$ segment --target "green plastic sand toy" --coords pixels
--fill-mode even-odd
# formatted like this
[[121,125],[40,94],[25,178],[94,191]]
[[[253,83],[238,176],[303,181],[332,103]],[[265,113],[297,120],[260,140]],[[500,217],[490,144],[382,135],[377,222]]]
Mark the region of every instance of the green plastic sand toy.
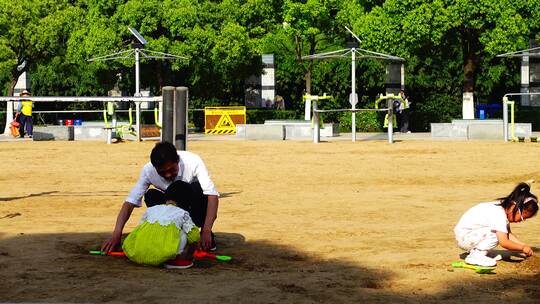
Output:
[[463,261],[458,261],[460,262],[454,262],[450,265],[454,268],[464,268],[473,270],[477,273],[481,274],[485,274],[492,273],[495,269],[495,267],[487,267],[474,265],[468,264]]

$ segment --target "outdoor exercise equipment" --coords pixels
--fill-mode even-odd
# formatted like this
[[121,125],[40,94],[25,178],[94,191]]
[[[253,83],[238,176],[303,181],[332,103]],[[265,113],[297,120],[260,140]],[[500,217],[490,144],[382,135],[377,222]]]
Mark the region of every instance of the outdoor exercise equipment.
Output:
[[[132,49],[89,59],[88,61],[104,61],[122,59],[128,59],[135,55],[135,97],[141,97],[140,86],[140,57],[147,59],[179,60],[178,59],[186,60],[186,57],[155,51],[149,50],[143,48],[148,42],[134,28],[128,27],[128,29],[134,37],[136,41],[132,44]],[[136,132],[137,140],[141,141],[141,135],[140,102],[135,102],[136,108]]]
[[[188,87],[162,87],[163,96],[143,97],[130,97],[126,96],[118,97],[107,96],[101,97],[97,96],[91,97],[79,96],[81,97],[39,96],[23,96],[24,100],[35,102],[68,102],[72,103],[85,102],[109,102],[113,103],[124,102],[134,102],[135,104],[143,102],[163,102],[162,141],[167,141],[173,143],[178,150],[186,150],[187,144],[187,117],[188,91]],[[18,96],[10,96],[8,97],[0,97],[0,102],[12,103],[19,102],[23,99]],[[107,107],[103,110],[89,111],[94,112],[107,114]],[[132,114],[129,118],[132,126]]]
[[[351,92],[349,100],[351,105],[350,111],[352,116],[352,141],[356,142],[356,111],[356,105],[358,101],[356,90],[356,65],[355,67],[356,60],[367,58],[388,60],[397,61],[406,61],[400,57],[366,50],[359,48],[361,41],[348,27],[344,27],[359,43],[352,43],[349,48],[329,52],[310,55],[301,57],[304,60],[324,59],[337,58],[347,58],[350,53],[351,59]],[[315,141],[315,134],[314,139]]]
[[[529,67],[531,63],[530,59],[535,57],[536,61],[540,56],[540,47],[535,47],[527,49],[509,52],[497,55],[498,58],[522,58],[521,71],[521,93],[508,93],[503,96],[503,115],[504,141],[520,141],[515,135],[514,122],[514,101],[509,100],[508,96],[521,96],[521,105],[527,106],[530,105],[529,97],[537,95],[540,95],[540,93],[530,93],[530,88],[529,88],[531,77],[538,76],[537,71],[533,68]],[[508,129],[508,105],[511,105],[511,133],[509,138]]]
[[[320,100],[332,100],[334,96],[328,95],[327,96],[324,92],[322,96],[315,95],[311,95],[307,93],[302,96],[306,106],[305,113],[305,120],[310,120],[311,122],[311,127],[313,128],[315,127],[314,118],[315,117],[311,117],[312,105],[313,104]],[[318,127],[323,128],[324,128],[324,124],[322,118],[323,117],[319,115],[320,126]],[[309,104],[309,109],[308,107]]]
[[[384,95],[381,94],[379,98],[375,101],[375,109],[379,109],[380,108],[382,103],[386,100],[387,102],[387,107],[391,106],[393,111],[397,111],[400,107],[401,103],[405,102],[404,101],[403,98],[399,95],[388,94]],[[390,115],[386,114],[384,120],[384,127],[388,127],[389,123],[389,116]],[[397,127],[396,117],[397,116],[393,115],[392,125],[396,127]]]
[[538,99],[534,100],[526,93],[536,92],[539,87],[535,79],[537,79],[540,75],[538,71],[538,58],[540,58],[540,46],[537,46],[527,49],[509,52],[497,55],[498,58],[517,58],[521,59],[520,84],[520,93],[525,93],[521,98],[521,106],[533,106],[535,102],[538,106]]
[[495,269],[495,267],[487,267],[474,265],[468,264],[463,261],[460,261],[451,263],[452,268],[462,268],[474,270],[476,273],[483,274],[488,274],[492,273]]
[[[509,96],[531,96],[540,95],[540,93],[508,93],[503,96],[503,127],[504,141],[519,141],[518,137],[516,137],[515,132],[515,124],[514,120],[515,112],[515,102],[510,100],[509,101]],[[508,105],[510,105],[510,134],[508,134]]]
[[162,106],[160,103],[156,103],[155,107],[154,108],[154,118],[155,124],[160,130],[162,127],[162,114],[163,114],[162,110]]
[[510,124],[511,132],[510,131],[511,138],[510,136],[511,141],[518,141],[518,139],[515,135],[515,131],[514,110],[515,102],[508,99],[507,95],[506,94],[503,98],[503,131],[504,141],[508,141],[509,137],[508,136],[508,105],[510,105]]
[[[389,112],[386,115],[388,123],[388,128],[387,132],[388,136],[388,142],[393,144],[393,127],[394,115],[393,117],[394,100],[400,96],[391,95],[387,95],[382,99],[387,101],[387,108],[378,108],[378,104],[376,103],[376,109],[340,109],[320,110],[318,109],[317,100],[313,100],[312,106],[313,108],[313,120],[314,124],[313,131],[313,143],[320,143],[320,113],[331,112],[350,112],[354,114],[357,112],[381,112],[385,111]],[[356,131],[355,125],[353,125],[353,141],[355,141],[355,137]]]
[[[103,112],[103,116],[105,127],[103,128],[107,130],[107,142],[109,145],[112,141],[113,136],[120,140],[123,140],[125,135],[130,134],[134,136],[138,136],[137,135],[133,126],[132,108],[130,103],[128,111],[129,121],[129,125],[118,125],[117,120],[116,113],[116,109],[117,105],[113,102],[106,102]],[[109,125],[109,115],[112,121]]]
[[333,99],[333,96],[328,95],[327,96],[325,92],[322,96],[315,95],[311,95],[307,93],[303,95],[303,100],[305,103],[305,120],[312,120],[311,114],[312,108],[312,101],[326,100],[330,100]]

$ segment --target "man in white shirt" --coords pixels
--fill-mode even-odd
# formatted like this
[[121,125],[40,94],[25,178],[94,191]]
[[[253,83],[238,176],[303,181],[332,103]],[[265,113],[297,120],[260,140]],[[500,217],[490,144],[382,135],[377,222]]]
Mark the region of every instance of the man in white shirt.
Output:
[[[167,142],[157,143],[150,155],[151,161],[144,166],[139,179],[131,191],[120,209],[114,230],[110,239],[103,244],[101,250],[106,252],[114,250],[120,243],[123,229],[135,207],[141,207],[143,195],[147,207],[165,203],[165,190],[181,197],[183,193],[177,191],[183,188],[173,186],[179,183],[189,183],[196,194],[189,205],[178,206],[189,212],[195,224],[201,228],[201,234],[200,247],[204,250],[215,250],[215,242],[213,238],[212,228],[217,215],[219,194],[216,189],[201,158],[196,154],[185,151],[177,151],[174,145]],[[148,189],[151,184],[156,189]]]

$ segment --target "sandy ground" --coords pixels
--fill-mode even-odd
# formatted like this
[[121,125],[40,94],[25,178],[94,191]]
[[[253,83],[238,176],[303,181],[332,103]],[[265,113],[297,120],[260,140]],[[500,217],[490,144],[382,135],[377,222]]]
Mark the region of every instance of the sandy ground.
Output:
[[[480,275],[466,269],[451,269],[449,263],[459,260],[460,251],[454,244],[452,229],[462,213],[477,202],[486,201],[508,194],[517,182],[533,178],[540,180],[540,143],[402,141],[390,145],[383,141],[311,143],[305,142],[193,141],[188,148],[202,156],[222,196],[218,220],[215,226],[220,253],[234,256],[231,263],[200,261],[191,270],[175,271],[134,265],[124,258],[91,256],[86,252],[99,246],[111,233],[120,205],[134,183],[154,144],[150,142],[107,145],[101,142],[21,142],[0,142],[0,302],[43,302],[218,303],[358,303],[362,302],[401,303],[525,302],[538,303],[540,295],[540,270],[537,258],[525,260],[501,250],[507,261],[501,261],[493,275]],[[540,247],[540,218],[513,225],[514,231],[524,242]],[[136,209],[124,232],[129,232],[135,227],[144,208]]]

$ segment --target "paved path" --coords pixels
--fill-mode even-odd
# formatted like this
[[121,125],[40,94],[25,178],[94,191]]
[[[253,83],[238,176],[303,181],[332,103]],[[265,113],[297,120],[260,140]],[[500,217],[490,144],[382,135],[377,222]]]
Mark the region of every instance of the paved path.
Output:
[[[245,140],[244,138],[233,135],[207,135],[200,133],[189,134],[189,139],[197,141],[198,140]],[[398,141],[401,140],[431,140],[431,136],[429,132],[424,132],[420,133],[394,133],[394,140]],[[387,133],[375,133],[356,133],[356,141],[377,140],[387,140]],[[340,136],[330,137],[321,137],[321,141],[351,141],[352,139],[351,133],[340,133]],[[304,138],[300,139],[287,139],[293,141],[312,141],[312,138]]]
[[[394,133],[394,141],[426,140],[443,141],[464,141],[464,139],[444,138],[432,138],[430,132],[417,132],[413,133]],[[206,135],[203,133],[190,133],[187,140],[200,141],[215,141],[226,140],[241,141],[246,139],[232,135]],[[387,141],[387,133],[378,133],[375,132],[371,133],[356,133],[356,141],[363,141],[376,140]],[[321,142],[330,141],[352,141],[351,133],[340,133],[340,136],[330,137],[321,137]],[[22,139],[20,138],[14,138],[10,135],[0,134],[0,142],[9,141],[30,141],[33,139],[27,138]],[[312,139],[306,138],[304,139],[288,139],[294,141],[312,141]],[[540,137],[540,132],[532,132],[532,136]],[[159,137],[157,137],[144,139],[147,140],[159,140]]]

